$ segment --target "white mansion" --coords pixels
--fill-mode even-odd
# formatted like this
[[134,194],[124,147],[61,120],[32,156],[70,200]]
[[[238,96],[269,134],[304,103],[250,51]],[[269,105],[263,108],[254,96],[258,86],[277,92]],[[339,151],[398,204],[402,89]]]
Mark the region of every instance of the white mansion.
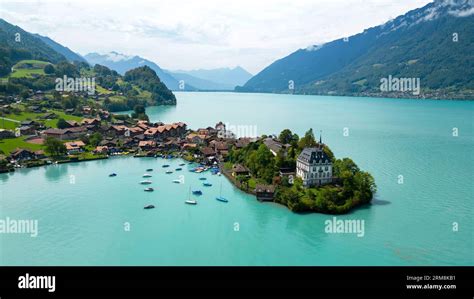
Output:
[[304,187],[307,187],[324,185],[332,182],[332,164],[330,159],[324,151],[323,149],[323,145],[320,143],[318,147],[305,148],[298,157],[296,165],[296,176],[302,178]]

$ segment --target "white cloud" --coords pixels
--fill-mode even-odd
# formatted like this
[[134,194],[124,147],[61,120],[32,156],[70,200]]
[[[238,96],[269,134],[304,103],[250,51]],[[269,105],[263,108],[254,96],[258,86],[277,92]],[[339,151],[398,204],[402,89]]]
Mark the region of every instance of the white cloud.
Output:
[[143,0],[123,1],[104,0],[100,1],[14,1],[0,0],[0,17],[28,31],[48,36],[60,43],[82,54],[93,52],[104,53],[114,51],[128,55],[138,55],[151,60],[167,69],[188,69],[242,66],[255,74],[270,63],[298,49],[319,44],[361,32],[366,28],[381,24],[389,19],[426,4],[429,0],[297,0],[249,0],[229,1],[207,0],[198,1],[186,0],[173,0],[147,1]]

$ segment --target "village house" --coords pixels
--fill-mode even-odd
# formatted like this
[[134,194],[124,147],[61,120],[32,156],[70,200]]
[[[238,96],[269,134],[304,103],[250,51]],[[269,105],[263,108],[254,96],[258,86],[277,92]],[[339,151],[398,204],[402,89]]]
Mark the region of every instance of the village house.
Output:
[[238,150],[239,149],[246,147],[249,143],[250,145],[251,139],[252,138],[246,137],[242,137],[240,138],[236,141],[235,146]]
[[34,127],[32,126],[26,126],[26,125],[18,128],[19,131],[21,135],[35,135],[36,133],[36,131]]
[[11,161],[15,161],[18,162],[32,160],[37,159],[37,157],[34,151],[27,149],[17,148],[17,149],[12,152],[11,152],[9,157]]
[[234,164],[232,168],[232,175],[233,177],[242,176],[247,176],[250,174],[249,169],[244,166],[240,164]]
[[137,127],[133,127],[129,128],[131,138],[132,137],[139,135],[145,135],[143,134],[145,130],[140,127],[136,126]]
[[92,108],[88,106],[83,106],[82,108],[82,112],[86,115],[90,115],[92,112]]
[[84,118],[81,123],[82,125],[98,127],[101,123],[99,119],[95,118]]
[[68,155],[77,154],[83,152],[85,145],[83,141],[79,140],[75,141],[67,142],[64,144],[66,146],[67,152]]
[[15,136],[15,135],[14,131],[5,129],[0,129],[0,139],[10,138],[14,138]]
[[80,126],[80,123],[74,120],[69,120],[65,121],[67,125],[67,127],[72,128],[72,127],[76,127]]
[[208,147],[202,147],[200,150],[201,154],[202,152],[203,157],[204,157],[208,158],[213,156],[215,155],[215,151],[212,148]]
[[200,145],[205,144],[206,140],[206,135],[200,135],[195,133],[191,133],[186,136],[186,141],[189,143],[194,143]]
[[188,150],[197,148],[197,144],[193,143],[185,143],[182,145],[182,149],[184,150]]
[[74,128],[58,129],[53,128],[45,130],[41,133],[41,134],[43,138],[50,137],[56,138],[62,140],[67,140],[74,139],[79,137],[87,132],[87,128],[83,127],[72,127]]
[[123,125],[112,125],[109,132],[112,133],[113,136],[125,136],[126,132],[130,130],[129,129],[127,126]]
[[273,201],[275,191],[275,187],[272,185],[267,185],[257,184],[255,189],[256,195],[257,200],[262,201]]
[[109,150],[108,146],[97,146],[94,151],[97,154],[108,154]]
[[266,138],[265,138],[263,142],[266,146],[271,152],[274,156],[277,156],[278,152],[282,151],[285,156],[286,154],[286,149],[289,148],[290,145],[285,145],[270,137]]
[[138,145],[139,146],[141,150],[151,150],[156,148],[156,141],[150,140],[146,140],[144,141],[140,141]]
[[180,146],[179,142],[176,139],[170,138],[165,142],[161,144],[161,146],[162,149],[170,151],[175,150],[179,150],[181,146]]
[[209,136],[210,134],[209,130],[204,128],[200,128],[197,130],[197,134],[200,135]]
[[36,150],[38,151],[34,151],[34,153],[36,157],[36,159],[42,159],[46,158],[46,155],[44,150]]
[[317,147],[305,148],[297,158],[296,171],[296,175],[303,180],[303,184],[305,187],[318,186],[331,183],[332,181],[332,164],[330,159],[324,151],[322,143],[320,143]]

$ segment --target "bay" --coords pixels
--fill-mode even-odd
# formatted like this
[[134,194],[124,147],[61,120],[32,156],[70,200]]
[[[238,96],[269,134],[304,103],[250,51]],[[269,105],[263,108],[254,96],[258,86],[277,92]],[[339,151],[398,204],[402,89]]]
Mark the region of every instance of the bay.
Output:
[[[171,164],[170,170],[179,166],[180,160],[123,157],[97,161],[19,170],[12,174],[0,174],[0,219],[37,219],[39,232],[36,238],[18,234],[0,234],[0,265],[473,265],[474,212],[474,102],[261,94],[217,93],[176,93],[178,104],[172,107],[148,107],[147,113],[153,121],[173,122],[184,121],[192,128],[214,126],[219,120],[231,126],[256,129],[257,134],[277,134],[286,127],[301,135],[311,127],[329,145],[337,157],[350,157],[364,170],[369,171],[375,178],[378,190],[373,203],[338,218],[365,220],[365,237],[348,234],[326,234],[324,222],[334,216],[318,214],[295,214],[277,204],[263,203],[233,187],[225,178],[208,174],[198,175],[184,170],[167,175],[161,165]],[[147,168],[155,168],[152,179],[155,192],[147,193],[138,183]],[[204,191],[196,206],[184,205],[190,187]],[[228,204],[215,201],[221,183]],[[201,186],[200,176],[205,176],[214,185],[209,188]],[[180,175],[184,175],[184,184],[171,183]],[[154,210],[143,210],[146,204],[156,205]],[[118,177],[108,178],[110,172],[116,172]]]

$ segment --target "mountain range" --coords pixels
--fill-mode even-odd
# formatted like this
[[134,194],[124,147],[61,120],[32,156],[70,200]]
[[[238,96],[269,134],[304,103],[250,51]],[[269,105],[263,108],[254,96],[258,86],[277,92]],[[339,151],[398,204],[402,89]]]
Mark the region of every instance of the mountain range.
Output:
[[185,70],[169,71],[174,77],[187,81],[192,85],[202,90],[233,90],[237,86],[245,84],[252,76],[248,71],[239,66],[233,68],[202,69],[186,71]]
[[[438,0],[418,9],[413,10],[382,25],[367,29],[359,34],[320,45],[311,46],[305,49],[300,49],[289,55],[274,62],[252,78],[245,84],[236,88],[237,91],[252,92],[264,92],[341,95],[396,96],[379,91],[381,79],[390,76],[400,78],[420,78],[422,92],[419,97],[429,96],[435,98],[472,97],[474,93],[474,0]],[[412,96],[406,93],[402,96]]]
[[179,71],[174,71],[164,70],[155,63],[139,56],[129,56],[114,51],[106,54],[90,53],[83,57],[92,65],[98,64],[106,66],[122,74],[129,70],[146,65],[153,69],[169,89],[176,90],[181,90],[183,85],[185,91],[204,90],[232,90],[238,85],[244,84],[252,75],[240,67],[232,68],[223,68],[207,70]]

